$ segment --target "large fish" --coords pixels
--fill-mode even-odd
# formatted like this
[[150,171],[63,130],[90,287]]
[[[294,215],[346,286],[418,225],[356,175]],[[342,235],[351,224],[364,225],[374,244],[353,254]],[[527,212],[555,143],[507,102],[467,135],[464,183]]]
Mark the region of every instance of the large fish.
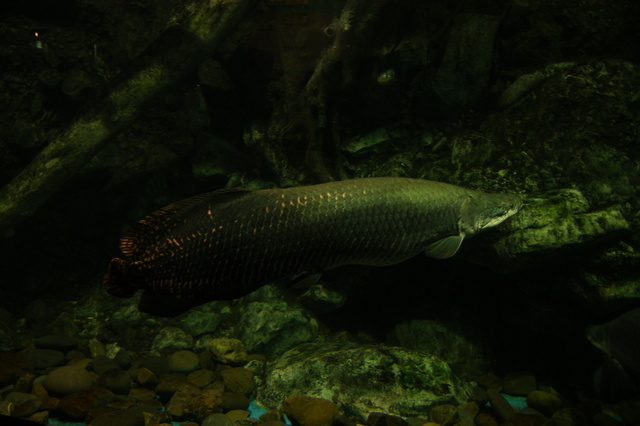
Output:
[[590,326],[586,329],[586,337],[592,344],[607,355],[607,359],[594,376],[595,387],[601,398],[608,400],[615,401],[637,397],[639,392],[640,376],[640,308],[636,308],[625,313],[607,323]]
[[404,178],[384,177],[347,180],[302,187],[256,190],[228,189],[199,195],[170,205],[153,213],[134,225],[121,240],[120,247],[129,260],[114,258],[104,279],[110,294],[121,297],[130,297],[139,289],[145,289],[139,307],[142,311],[163,316],[175,315],[191,307],[210,301],[241,297],[274,280],[306,272],[313,273],[344,264],[389,265],[401,262],[421,252],[435,258],[447,258],[455,254],[464,238],[500,223],[517,212],[522,204],[520,198],[514,195],[484,193],[434,181]]

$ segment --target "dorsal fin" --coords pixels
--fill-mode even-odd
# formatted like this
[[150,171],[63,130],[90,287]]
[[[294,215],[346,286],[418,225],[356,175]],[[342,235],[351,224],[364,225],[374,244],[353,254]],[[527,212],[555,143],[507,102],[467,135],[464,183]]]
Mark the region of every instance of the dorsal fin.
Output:
[[193,209],[205,202],[211,206],[217,205],[234,200],[253,191],[245,189],[223,189],[198,195],[171,204],[150,214],[130,227],[120,241],[120,251],[134,261],[145,252],[149,246],[156,243],[169,232],[173,231],[177,226],[183,223]]

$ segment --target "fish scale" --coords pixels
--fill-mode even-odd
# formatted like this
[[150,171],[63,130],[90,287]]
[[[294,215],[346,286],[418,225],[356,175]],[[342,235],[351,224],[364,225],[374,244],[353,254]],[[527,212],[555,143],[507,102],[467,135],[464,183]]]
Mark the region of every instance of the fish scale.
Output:
[[387,265],[403,261],[423,251],[436,258],[448,257],[454,254],[463,238],[496,224],[515,213],[521,205],[520,199],[514,195],[488,194],[444,183],[408,178],[362,178],[301,187],[258,190],[223,190],[197,196],[173,204],[153,213],[133,226],[121,241],[120,248],[129,260],[113,259],[104,280],[111,294],[128,298],[140,289],[145,290],[139,309],[160,315],[183,310],[206,301],[240,297],[271,281],[296,274],[317,272],[344,264]]

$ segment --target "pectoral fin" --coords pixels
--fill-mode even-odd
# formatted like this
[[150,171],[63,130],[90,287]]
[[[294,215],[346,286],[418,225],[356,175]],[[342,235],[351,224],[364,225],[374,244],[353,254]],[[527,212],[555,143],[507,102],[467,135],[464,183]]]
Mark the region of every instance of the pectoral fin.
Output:
[[428,256],[438,259],[442,259],[452,257],[458,250],[464,238],[462,235],[458,235],[444,238],[436,241],[428,246],[424,249],[424,253]]

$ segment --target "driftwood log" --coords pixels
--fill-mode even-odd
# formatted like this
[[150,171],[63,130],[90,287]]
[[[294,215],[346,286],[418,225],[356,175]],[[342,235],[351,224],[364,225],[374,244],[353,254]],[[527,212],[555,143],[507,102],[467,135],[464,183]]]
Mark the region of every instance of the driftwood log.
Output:
[[112,139],[132,124],[150,102],[166,92],[197,66],[219,46],[221,42],[255,4],[258,0],[197,0],[188,7],[181,27],[185,33],[185,41],[174,51],[168,51],[159,56],[140,64],[130,77],[113,89],[102,103],[102,107],[85,114],[38,154],[27,167],[0,191],[0,236],[12,236],[14,227],[38,209],[67,181],[71,178]]

